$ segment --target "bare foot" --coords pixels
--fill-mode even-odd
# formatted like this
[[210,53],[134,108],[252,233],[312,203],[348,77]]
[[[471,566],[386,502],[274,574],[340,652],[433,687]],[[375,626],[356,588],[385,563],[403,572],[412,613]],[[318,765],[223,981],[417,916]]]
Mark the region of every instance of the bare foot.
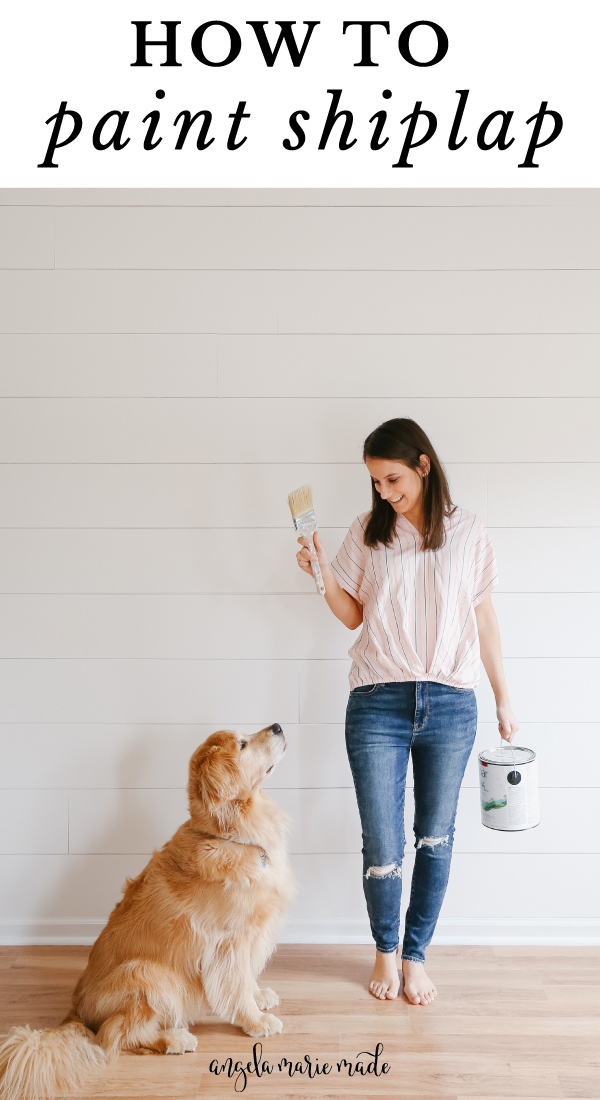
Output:
[[369,983],[369,992],[378,999],[394,999],[398,996],[400,981],[400,977],[397,967],[396,952],[384,953],[376,952],[376,959]]
[[402,970],[404,982],[404,994],[411,1004],[427,1005],[432,1002],[437,994],[437,990],[434,984],[427,975],[423,963],[402,959]]

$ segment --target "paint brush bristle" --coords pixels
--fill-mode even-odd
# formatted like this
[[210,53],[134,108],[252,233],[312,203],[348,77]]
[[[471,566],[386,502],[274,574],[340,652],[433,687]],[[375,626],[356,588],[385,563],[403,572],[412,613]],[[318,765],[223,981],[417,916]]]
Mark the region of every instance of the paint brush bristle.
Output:
[[295,519],[313,509],[312,489],[310,485],[305,485],[288,494],[288,502],[292,516]]

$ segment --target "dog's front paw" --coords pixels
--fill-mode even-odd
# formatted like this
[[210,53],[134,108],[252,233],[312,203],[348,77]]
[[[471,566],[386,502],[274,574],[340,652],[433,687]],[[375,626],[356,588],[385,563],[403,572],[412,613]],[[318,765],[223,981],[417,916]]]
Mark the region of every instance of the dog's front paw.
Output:
[[255,993],[255,1000],[259,1009],[266,1011],[278,1005],[279,1003],[279,998],[275,991],[269,988],[257,989]]
[[195,1051],[198,1044],[197,1038],[185,1029],[169,1029],[163,1033],[165,1044],[165,1054],[182,1054]]
[[244,1031],[249,1035],[253,1037],[265,1037],[280,1033],[283,1031],[283,1025],[280,1019],[269,1013],[263,1013],[257,1020],[252,1022],[248,1027],[244,1027]]

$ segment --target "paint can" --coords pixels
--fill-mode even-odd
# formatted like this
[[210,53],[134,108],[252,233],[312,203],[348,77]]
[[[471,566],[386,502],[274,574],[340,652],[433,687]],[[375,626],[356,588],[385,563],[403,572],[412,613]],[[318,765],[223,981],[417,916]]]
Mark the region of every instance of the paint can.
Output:
[[540,823],[536,754],[528,748],[516,746],[503,741],[501,746],[480,752],[478,758],[482,823],[489,828],[502,831],[521,831],[536,827]]

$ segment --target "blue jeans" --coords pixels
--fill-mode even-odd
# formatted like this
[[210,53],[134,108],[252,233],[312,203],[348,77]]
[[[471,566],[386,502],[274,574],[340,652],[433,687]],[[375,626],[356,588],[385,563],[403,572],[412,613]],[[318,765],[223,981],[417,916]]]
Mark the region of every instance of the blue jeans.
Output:
[[[372,933],[378,951],[388,954],[398,948],[403,859],[405,842],[404,827],[405,786],[409,752],[413,762],[415,810],[414,826],[416,854],[401,958],[423,962],[436,925],[449,878],[455,818],[461,782],[476,734],[477,708],[474,690],[454,688],[434,681],[386,683],[356,687],[349,695],[346,717],[346,743],[361,820],[363,840],[363,885]],[[372,869],[390,867],[386,874],[375,874]]]

